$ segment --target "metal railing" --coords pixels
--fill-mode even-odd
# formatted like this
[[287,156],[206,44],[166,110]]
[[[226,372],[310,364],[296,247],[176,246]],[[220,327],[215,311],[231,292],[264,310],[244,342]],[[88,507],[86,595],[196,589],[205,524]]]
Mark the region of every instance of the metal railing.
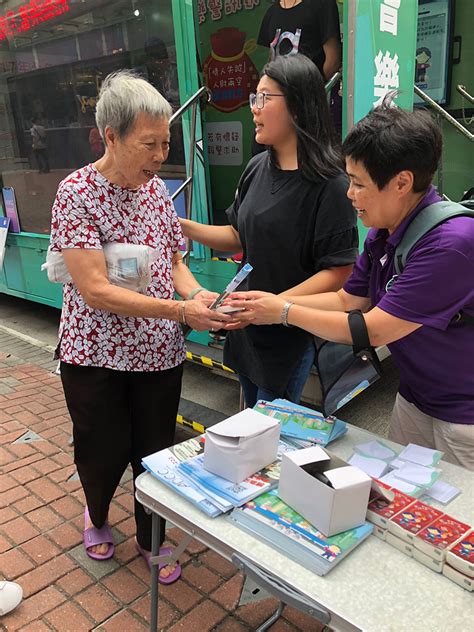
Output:
[[437,103],[429,96],[419,88],[415,84],[414,89],[416,94],[436,111],[440,116],[446,120],[470,141],[474,141],[474,134],[467,129]]
[[329,101],[330,98],[330,94],[332,89],[339,80],[340,80],[342,76],[341,72],[338,71],[331,77],[325,85],[325,90],[327,94],[328,98]]
[[474,97],[467,91],[466,87],[460,84],[459,83],[456,87],[457,91],[466,99],[472,103],[474,104]]
[[[207,87],[202,87],[179,108],[172,116],[169,121],[170,127],[176,122],[180,120],[185,113],[191,108],[190,140],[189,141],[189,158],[185,181],[180,186],[170,197],[174,201],[184,190],[186,195],[185,213],[186,219],[190,219],[191,215],[193,195],[194,166],[195,162],[196,146],[196,135],[198,103],[205,94],[208,102],[211,100],[211,94]],[[186,246],[183,258],[186,262],[189,257],[189,239],[186,237],[185,242]]]

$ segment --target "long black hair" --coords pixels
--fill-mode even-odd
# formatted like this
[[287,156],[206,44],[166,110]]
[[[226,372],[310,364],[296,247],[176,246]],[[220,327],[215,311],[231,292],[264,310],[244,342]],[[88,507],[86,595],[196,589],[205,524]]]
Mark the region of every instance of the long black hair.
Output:
[[[330,116],[323,79],[316,65],[306,56],[299,54],[294,55],[280,56],[265,65],[262,74],[277,82],[283,94],[297,134],[297,151],[298,165],[304,177],[312,182],[333,177],[345,170],[341,155],[335,146],[334,137],[334,131]],[[276,158],[271,151],[273,163]]]

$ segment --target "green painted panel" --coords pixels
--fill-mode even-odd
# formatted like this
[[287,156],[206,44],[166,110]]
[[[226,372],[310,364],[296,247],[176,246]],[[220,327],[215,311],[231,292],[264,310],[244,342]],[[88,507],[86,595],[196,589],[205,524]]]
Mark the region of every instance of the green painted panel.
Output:
[[40,268],[46,257],[46,253],[49,243],[49,237],[33,234],[24,233],[17,235],[8,235],[3,269],[0,275],[0,291],[30,300],[57,307],[61,307],[62,301],[62,285],[49,283],[46,272],[41,272]]
[[[353,118],[356,123],[382,100],[385,94],[393,90],[401,91],[394,102],[399,106],[410,111],[413,107],[413,94],[416,42],[417,2],[411,1],[398,3],[386,0],[353,0],[352,7],[355,12],[355,24],[354,71]],[[346,23],[344,42],[350,41]],[[346,56],[345,70],[347,74],[348,61]]]

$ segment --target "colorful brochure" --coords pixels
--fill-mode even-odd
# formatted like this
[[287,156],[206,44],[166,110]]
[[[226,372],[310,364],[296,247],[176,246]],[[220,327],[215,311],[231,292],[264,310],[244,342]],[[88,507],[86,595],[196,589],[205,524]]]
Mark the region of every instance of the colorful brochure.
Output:
[[186,441],[148,456],[142,459],[142,465],[154,476],[163,483],[194,504],[205,513],[211,517],[216,517],[224,511],[215,503],[210,500],[194,485],[180,474],[177,469],[179,464],[195,455],[203,452],[204,448],[204,434],[199,437],[190,439]]
[[255,410],[276,419],[280,422],[282,436],[304,441],[306,441],[324,446],[347,432],[347,426],[344,422],[333,417],[325,417],[319,412],[303,406],[297,405],[285,399],[276,399],[271,402],[260,400],[254,407]]
[[369,535],[373,529],[372,525],[366,523],[356,528],[348,530],[330,537],[326,537],[315,527],[278,497],[276,489],[260,495],[240,508],[233,511],[229,517],[241,527],[259,539],[263,540],[318,575],[324,575],[330,570]]

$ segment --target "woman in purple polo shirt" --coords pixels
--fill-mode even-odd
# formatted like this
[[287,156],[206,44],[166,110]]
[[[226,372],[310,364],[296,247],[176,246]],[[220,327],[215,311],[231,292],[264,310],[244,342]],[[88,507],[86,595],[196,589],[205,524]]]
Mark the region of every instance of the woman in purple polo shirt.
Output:
[[395,278],[394,253],[406,229],[422,208],[441,200],[431,182],[441,157],[442,137],[430,115],[421,111],[407,112],[384,103],[359,122],[350,132],[343,145],[347,171],[351,182],[348,194],[363,224],[371,227],[361,254],[350,277],[341,290],[324,294],[286,297],[259,292],[241,293],[232,305],[246,308],[239,316],[240,321],[262,324],[283,323],[299,327],[326,339],[347,344],[353,343],[346,312],[361,309],[372,346],[388,345],[400,372],[400,386],[393,411],[389,438],[403,444],[410,442],[444,451],[446,460],[474,471],[474,325],[456,316],[461,312],[471,318],[474,314],[474,219],[467,217],[452,218],[425,234],[413,248],[399,277]]

